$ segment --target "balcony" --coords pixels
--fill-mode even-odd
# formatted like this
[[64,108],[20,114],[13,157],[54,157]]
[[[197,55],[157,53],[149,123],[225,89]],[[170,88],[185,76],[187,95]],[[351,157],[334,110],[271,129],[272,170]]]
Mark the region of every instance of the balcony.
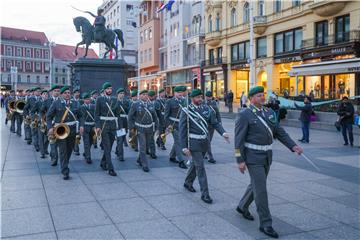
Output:
[[265,16],[255,16],[254,19],[254,33],[258,34],[259,35],[263,34],[266,31],[267,27],[267,17]]
[[313,1],[315,2],[308,7],[317,15],[322,17],[326,17],[335,15],[338,13],[345,7],[346,3],[345,1],[338,1],[320,0],[316,0],[318,1]]
[[201,66],[204,67],[215,66],[223,64],[226,64],[227,62],[227,61],[226,57],[221,57],[223,58],[218,58],[208,59],[201,62]]
[[211,47],[215,47],[215,46],[219,45],[220,41],[221,41],[220,36],[221,38],[221,32],[219,31],[214,31],[212,32],[211,32],[207,34],[206,33],[205,39],[206,43],[210,45]]
[[304,50],[321,47],[326,46],[333,46],[338,44],[347,43],[359,42],[360,44],[360,31],[356,30],[357,31],[352,31],[348,32],[340,33],[334,35],[330,35],[323,39],[321,39],[322,41],[317,40],[316,38],[304,40],[302,42],[302,50]]
[[183,35],[183,39],[187,39],[197,37],[201,37],[205,36],[205,32],[203,31],[199,31],[195,32],[184,32]]

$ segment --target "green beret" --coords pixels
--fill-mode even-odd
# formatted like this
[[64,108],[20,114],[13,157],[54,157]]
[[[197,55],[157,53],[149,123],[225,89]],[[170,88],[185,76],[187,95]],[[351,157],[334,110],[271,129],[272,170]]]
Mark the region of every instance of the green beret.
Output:
[[166,90],[164,89],[160,89],[159,92],[160,93],[164,92]]
[[195,97],[203,94],[201,90],[202,89],[193,89],[190,95],[190,97]]
[[88,92],[84,92],[82,95],[82,98],[85,99],[90,98],[91,97],[89,93]]
[[48,92],[47,90],[43,90],[42,89],[41,94],[45,93],[49,93]]
[[212,97],[212,92],[210,91],[206,91],[205,96],[208,97]]
[[94,90],[89,93],[92,95],[96,93],[98,93],[98,91],[97,90]]
[[177,86],[174,88],[174,92],[182,92],[186,91],[186,87],[184,86]]
[[263,93],[264,91],[264,87],[260,86],[256,86],[252,88],[251,88],[249,92],[248,96],[251,97],[256,94],[259,93]]
[[104,90],[110,87],[112,87],[111,83],[109,82],[105,82],[102,86],[102,87]]
[[143,94],[148,93],[148,90],[144,89],[145,90],[140,91],[140,95]]
[[100,93],[103,93],[104,91],[103,87],[101,90],[100,88]]
[[56,89],[60,89],[60,86],[58,85],[52,85],[52,87],[48,90],[51,91],[52,91]]
[[80,89],[76,87],[76,88],[73,89],[73,93],[78,92],[80,92]]
[[151,97],[156,95],[156,92],[154,90],[150,90],[149,92],[148,90],[148,95]]
[[65,86],[60,89],[60,93],[62,94],[66,91],[71,89],[70,88],[69,86]]
[[133,97],[137,96],[138,91],[136,90],[132,90],[131,93],[131,97]]
[[30,92],[30,89],[26,89],[25,92]]
[[42,89],[39,87],[35,87],[34,86],[33,91],[37,91]]
[[17,91],[20,93],[24,91],[21,89]]
[[116,93],[119,94],[120,93],[124,93],[125,91],[125,89],[124,88],[120,88],[118,89],[117,89]]

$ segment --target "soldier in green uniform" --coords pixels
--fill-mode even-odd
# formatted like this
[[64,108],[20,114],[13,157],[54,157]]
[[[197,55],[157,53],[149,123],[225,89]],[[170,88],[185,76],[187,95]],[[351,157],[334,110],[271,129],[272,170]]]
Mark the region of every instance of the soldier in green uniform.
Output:
[[176,86],[174,89],[174,97],[170,99],[166,102],[165,109],[165,114],[164,116],[166,128],[169,129],[166,131],[172,132],[172,134],[174,141],[170,154],[170,158],[169,159],[171,162],[178,163],[180,168],[187,169],[187,167],[184,162],[183,155],[181,150],[178,125],[179,125],[180,117],[181,110],[188,105],[186,101],[185,97],[187,93],[186,90],[187,90],[185,86]]
[[32,88],[28,90],[29,94],[25,99],[26,99],[26,103],[23,110],[24,125],[25,139],[29,145],[32,143],[31,128],[31,121],[30,110],[31,112],[29,100],[33,97],[33,88]]
[[[34,95],[34,96],[30,98],[27,104],[29,104],[28,109],[33,123],[31,128],[32,142],[34,146],[36,151],[39,152],[40,148],[39,146],[38,133],[38,125],[35,124],[36,121],[40,122],[39,116],[37,112],[35,113],[33,112],[33,108],[35,108],[37,103],[40,99],[41,89],[40,87],[36,87],[33,89]],[[25,107],[26,109],[26,104]]]
[[149,171],[148,163],[146,155],[146,147],[149,143],[152,136],[153,137],[155,131],[157,127],[157,118],[154,106],[148,102],[148,91],[143,89],[140,93],[140,100],[132,104],[128,115],[129,125],[129,129],[132,129],[132,132],[137,132],[137,136],[139,143],[139,152],[138,163],[142,168],[145,173]]
[[85,92],[82,96],[84,103],[84,104],[80,106],[81,119],[80,120],[80,133],[82,137],[84,146],[84,155],[86,163],[90,164],[92,163],[91,154],[91,145],[95,143],[93,141],[95,133],[95,104],[93,104],[89,93]]
[[[215,114],[216,118],[219,123],[222,123],[221,118],[220,112],[216,101],[213,98],[212,93],[211,91],[207,91],[205,94],[205,102],[208,106],[211,111]],[[209,145],[207,154],[208,162],[211,163],[215,164],[216,162],[216,161],[213,156],[211,146],[211,142],[213,138],[214,133],[214,129],[211,124],[210,126],[209,124],[209,134],[210,138],[209,141]]]
[[[146,153],[149,154],[152,159],[156,159],[157,158],[156,153],[156,149],[154,135],[150,137],[150,141],[148,142],[147,149]],[[149,100],[148,101],[148,106],[155,109],[156,92],[153,90],[149,90],[148,93]],[[157,114],[156,113],[156,118],[157,118]],[[159,122],[158,119],[157,120],[157,122]]]
[[[81,104],[80,94],[80,90],[79,88],[75,88],[74,87],[73,92],[72,100],[78,102],[80,106]],[[76,155],[80,155],[79,143],[76,141],[75,140],[74,153]],[[78,137],[80,137],[79,135]]]
[[46,113],[43,112],[42,106],[44,103],[48,98],[48,91],[46,90],[42,90],[41,92],[41,96],[31,111],[32,114],[36,114],[40,117],[39,118],[38,135],[39,145],[40,150],[41,158],[45,158],[45,155],[48,154],[48,148],[49,142],[47,137],[46,118]]
[[116,90],[117,94],[117,98],[120,109],[120,118],[122,122],[122,125],[125,131],[125,135],[122,136],[117,138],[116,154],[117,154],[119,162],[120,161],[124,161],[124,148],[123,150],[124,145],[124,141],[126,141],[126,133],[128,124],[128,120],[127,120],[130,103],[125,98],[125,90],[124,88],[120,88]]
[[206,203],[211,204],[212,200],[209,194],[207,179],[204,163],[204,157],[208,149],[210,138],[208,129],[208,125],[212,125],[213,128],[229,142],[229,134],[227,134],[219,121],[218,123],[215,113],[206,104],[202,104],[203,100],[203,95],[201,89],[194,89],[191,93],[190,98],[191,96],[192,103],[182,110],[180,117],[179,127],[180,147],[182,148],[182,152],[189,157],[192,157],[191,165],[189,169],[185,180],[184,187],[191,192],[197,191],[193,187],[193,183],[197,175],[201,191],[201,199]]
[[[134,129],[130,129],[129,127],[129,139],[131,148],[133,148],[135,152],[138,152],[138,144],[137,135],[134,131],[136,130]],[[131,93],[131,98],[129,108],[130,109],[133,104],[138,101],[138,91],[136,90],[132,90]]]
[[272,146],[274,138],[278,140],[292,151],[301,154],[303,150],[294,142],[280,125],[277,120],[276,115],[273,110],[264,107],[265,102],[264,89],[261,85],[253,88],[249,91],[250,106],[244,109],[238,114],[235,125],[235,155],[241,174],[248,168],[251,181],[236,210],[247,220],[255,220],[249,211],[250,204],[255,200],[260,222],[260,226],[259,230],[270,237],[277,238],[278,234],[272,227],[272,220],[268,204],[268,198],[266,185],[266,181],[272,161]]
[[165,91],[164,89],[160,89],[159,92],[159,96],[156,100],[155,103],[155,107],[157,115],[159,121],[158,132],[159,132],[158,136],[156,140],[157,145],[163,150],[166,150],[165,143],[161,137],[162,134],[165,134],[165,129],[166,129],[164,116],[165,114],[165,106],[166,104]]
[[[70,170],[68,166],[69,162],[75,143],[76,134],[78,133],[79,121],[81,118],[81,114],[79,110],[80,106],[78,102],[71,99],[70,88],[69,86],[64,86],[60,92],[62,96],[57,100],[53,102],[48,111],[46,116],[47,122],[47,126],[49,130],[49,135],[54,135],[54,128],[59,124],[66,124],[70,130],[69,135],[65,138],[56,140],[59,151],[59,155],[61,167],[61,171],[64,180],[69,180],[70,178],[69,174]],[[53,128],[53,120],[55,124]]]

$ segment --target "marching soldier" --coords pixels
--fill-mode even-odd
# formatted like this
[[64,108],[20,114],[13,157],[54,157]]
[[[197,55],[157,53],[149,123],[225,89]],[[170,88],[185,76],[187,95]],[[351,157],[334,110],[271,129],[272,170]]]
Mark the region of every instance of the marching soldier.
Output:
[[[74,88],[73,93],[73,95],[72,100],[79,103],[79,105],[81,105],[80,92],[79,88]],[[74,152],[74,154],[78,156],[79,155],[80,155],[79,143],[75,141]]]
[[101,135],[101,142],[103,146],[104,150],[100,166],[104,170],[108,170],[109,175],[114,176],[118,176],[114,169],[111,159],[111,153],[112,147],[116,137],[117,131],[122,128],[122,122],[120,118],[120,108],[117,99],[111,96],[112,92],[112,85],[108,82],[103,83],[104,96],[99,97],[96,102],[95,118],[96,130],[98,135]]
[[[16,125],[16,133],[20,138],[21,134],[22,128],[23,117],[23,113],[16,111],[13,114],[15,119]],[[17,97],[16,98],[17,101],[25,101],[25,96],[23,94],[23,90],[19,90],[18,93],[19,93]]]
[[[133,148],[135,152],[138,152],[138,141],[137,136],[133,131],[129,131],[129,143],[131,147],[132,148]],[[137,90],[133,90],[132,89],[130,97],[131,96],[129,109],[131,109],[132,104],[133,104],[138,101],[138,92]]]
[[127,115],[129,108],[129,104],[124,97],[125,95],[125,90],[124,88],[120,88],[116,90],[117,94],[117,98],[119,106],[121,110],[120,113],[120,118],[122,122],[122,125],[125,130],[125,135],[124,135],[121,140],[119,136],[117,139],[116,154],[117,154],[119,161],[124,161],[124,151],[123,149],[124,145],[124,141],[126,141],[126,137],[127,123]]
[[39,145],[38,134],[39,116],[38,114],[34,114],[32,110],[34,109],[37,103],[40,99],[41,89],[40,87],[35,87],[33,90],[33,96],[29,98],[28,102],[26,103],[25,108],[28,109],[29,114],[31,118],[31,130],[32,142],[34,146],[36,151],[39,152],[40,148]]
[[[206,100],[205,102],[208,106],[211,111],[215,114],[216,118],[219,123],[222,123],[221,118],[220,112],[216,101],[213,99],[212,92],[210,91],[205,92]],[[216,162],[216,161],[213,156],[211,146],[211,142],[213,138],[214,133],[214,129],[211,124],[210,126],[209,124],[209,137],[210,137],[209,141],[209,145],[207,154],[208,162],[211,163],[215,164]]]
[[25,142],[26,140],[28,145],[29,145],[32,143],[31,124],[30,108],[30,104],[28,104],[29,100],[33,97],[33,88],[29,89],[28,90],[28,95],[24,98],[26,99],[26,103],[23,111],[24,125]]
[[[92,92],[91,90],[91,103],[95,105],[96,104],[96,100],[99,94],[97,90],[93,90]],[[93,144],[94,144],[94,148],[97,148],[97,137],[96,139]]]
[[192,161],[185,180],[184,186],[188,191],[193,192],[197,191],[193,187],[193,183],[197,175],[201,191],[201,199],[206,203],[211,204],[212,200],[209,194],[207,179],[204,163],[204,157],[208,149],[210,138],[208,129],[208,125],[212,125],[213,128],[229,142],[229,134],[227,134],[219,121],[218,123],[215,113],[210,109],[208,105],[202,104],[203,98],[202,91],[199,89],[194,89],[190,95],[192,102],[188,107],[183,109],[180,116],[179,129],[180,143],[182,148],[182,152],[189,157],[192,156]]
[[[69,173],[70,171],[68,166],[71,155],[75,144],[75,140],[79,125],[79,119],[81,119],[81,114],[79,110],[79,103],[71,99],[70,88],[71,87],[65,86],[60,89],[61,96],[58,100],[54,101],[50,107],[46,115],[47,124],[48,132],[49,136],[55,136],[54,128],[60,125],[60,126],[64,124],[68,126],[69,130],[67,138],[61,139],[56,139],[57,144],[59,151],[59,156],[61,167],[61,172],[65,181],[70,179]],[[53,120],[55,124],[53,125]]]
[[[147,149],[146,153],[149,154],[152,159],[156,159],[157,158],[156,153],[156,149],[155,144],[154,135],[150,137],[150,140],[147,145]],[[148,93],[148,107],[153,108],[155,109],[155,113],[156,112],[155,106],[156,94],[154,90],[149,90]],[[157,114],[156,113],[156,118],[157,118]]]
[[165,134],[165,118],[164,120],[165,110],[166,100],[165,95],[165,91],[164,89],[160,89],[159,92],[159,96],[156,100],[155,103],[155,107],[157,115],[159,122],[158,130],[159,134],[156,140],[157,145],[163,150],[166,150],[165,144],[161,136],[163,134]]
[[91,145],[94,144],[94,134],[96,138],[95,121],[95,104],[92,103],[92,98],[91,100],[90,94],[85,92],[83,95],[84,104],[80,106],[80,112],[82,117],[80,120],[80,133],[82,136],[83,141],[84,145],[84,155],[86,162],[86,163],[90,164],[92,163],[91,156]]
[[134,135],[136,131],[136,133],[138,138],[140,151],[139,152],[138,163],[142,168],[144,172],[149,172],[148,162],[146,155],[146,147],[150,140],[153,136],[157,126],[157,119],[154,106],[148,102],[148,91],[143,89],[140,93],[140,100],[132,104],[129,113],[128,117],[129,123],[128,121],[130,131],[132,131]]
[[48,154],[48,146],[49,144],[47,136],[46,123],[46,112],[42,112],[42,106],[44,103],[48,98],[48,94],[47,90],[41,90],[41,95],[39,99],[36,103],[34,107],[32,108],[31,113],[33,115],[37,115],[39,120],[38,121],[39,123],[37,128],[38,130],[38,137],[39,145],[41,156],[41,158],[45,158],[45,154]]
[[16,100],[15,90],[10,90],[10,95],[6,98],[4,103],[5,105],[7,115],[7,119],[10,120],[11,123],[10,128],[10,132],[15,133],[15,120],[14,113],[13,111],[9,109],[8,105],[10,101],[15,100]]
[[247,220],[255,220],[249,211],[250,204],[255,200],[260,222],[260,226],[259,230],[270,237],[276,238],[279,236],[272,227],[272,220],[268,205],[268,198],[266,186],[266,181],[272,161],[272,149],[273,139],[276,138],[292,151],[301,154],[303,151],[288,135],[282,127],[280,127],[275,114],[273,110],[264,107],[265,102],[264,89],[262,86],[255,86],[249,92],[249,96],[251,105],[240,112],[237,117],[235,125],[235,156],[240,172],[244,173],[247,167],[251,180],[251,184],[249,185],[236,210]]
[[166,131],[171,132],[173,136],[174,142],[170,154],[170,162],[178,163],[180,168],[187,169],[187,167],[184,162],[180,144],[179,133],[178,127],[179,123],[180,114],[183,107],[187,106],[186,99],[184,98],[187,90],[185,86],[176,86],[174,90],[175,96],[167,101],[165,107],[165,115],[164,115],[166,127]]
[[[53,102],[57,101],[59,99],[60,91],[60,86],[56,85],[54,85],[49,89],[49,93],[51,94],[43,103],[41,107],[41,112],[45,115],[45,119],[47,123],[46,116],[46,115],[51,106]],[[51,162],[51,166],[56,166],[58,161],[58,150],[56,141],[54,142],[49,142],[50,148],[50,154]],[[47,134],[49,129],[47,126]]]

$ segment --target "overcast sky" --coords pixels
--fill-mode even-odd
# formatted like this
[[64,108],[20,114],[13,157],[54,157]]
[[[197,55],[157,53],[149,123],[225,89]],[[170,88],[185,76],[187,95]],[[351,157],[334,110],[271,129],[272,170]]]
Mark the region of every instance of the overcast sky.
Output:
[[[96,14],[97,8],[102,4],[103,0],[0,0],[1,7],[1,26],[11,27],[39,31],[44,31],[48,38],[50,40],[60,44],[75,45],[81,41],[81,34],[75,31],[75,28],[73,24],[72,19],[77,16],[85,16],[93,23],[93,19],[90,15],[82,13],[73,9],[71,6],[87,11],[90,11]],[[98,52],[98,44],[90,46]]]

